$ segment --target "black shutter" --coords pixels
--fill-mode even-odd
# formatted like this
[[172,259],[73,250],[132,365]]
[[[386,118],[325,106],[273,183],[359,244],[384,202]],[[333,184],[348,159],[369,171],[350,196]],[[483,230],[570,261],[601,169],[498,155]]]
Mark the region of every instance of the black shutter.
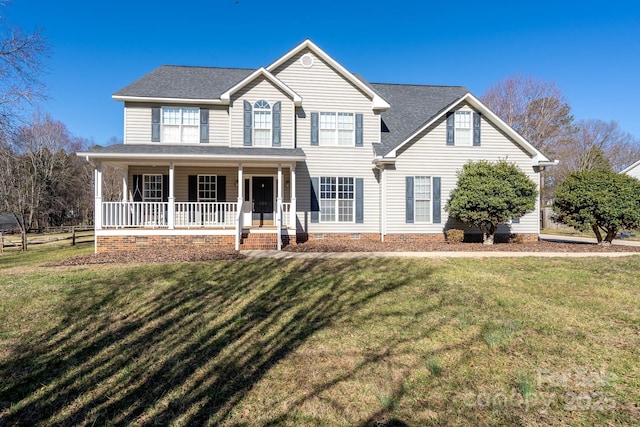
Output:
[[319,202],[319,177],[312,177],[311,180],[310,203],[310,211],[311,223],[319,223],[319,215],[320,211]]
[[319,116],[317,112],[312,112],[311,115],[311,145],[314,146],[318,146],[319,144]]
[[273,105],[272,114],[273,112],[272,123],[272,147],[281,147],[281,102],[277,102]]
[[136,202],[140,202],[143,200],[143,196],[142,192],[143,190],[143,176],[141,175],[133,175],[133,201]]
[[454,137],[455,135],[454,124],[455,126],[455,116],[453,112],[448,112],[446,118],[446,144],[447,146],[451,146],[455,145]]
[[356,178],[355,181],[355,223],[363,223],[363,212],[364,208],[363,199],[363,178]]
[[359,113],[355,115],[355,146],[358,147],[362,147],[363,145],[363,114]]
[[226,202],[226,176],[222,176],[218,175],[216,179],[217,179],[216,186],[216,193],[217,191],[216,198],[217,202]]
[[200,111],[200,143],[209,143],[209,109],[201,108]]
[[473,146],[480,146],[481,144],[481,117],[479,113],[474,112],[473,115]]
[[160,137],[161,115],[161,107],[151,107],[152,118],[151,139],[152,142],[160,142]]
[[243,146],[252,146],[252,108],[250,103],[245,100],[244,103],[244,129]]
[[162,178],[162,198],[163,202],[167,202],[168,201],[169,191],[169,175],[163,175]]
[[191,202],[197,202],[198,198],[198,180],[197,175],[189,175],[188,178],[188,201]]
[[414,221],[414,176],[407,176],[406,179],[406,223],[413,223]]
[[520,222],[520,217],[514,217],[511,222],[513,223],[511,224],[519,224]]
[[433,223],[441,223],[441,177],[433,177],[432,191],[433,193],[433,218],[432,216]]

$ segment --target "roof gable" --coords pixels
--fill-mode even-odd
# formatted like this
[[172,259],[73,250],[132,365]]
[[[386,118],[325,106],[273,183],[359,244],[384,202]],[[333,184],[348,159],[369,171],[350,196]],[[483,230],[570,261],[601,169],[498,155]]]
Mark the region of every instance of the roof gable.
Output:
[[310,50],[316,55],[336,70],[342,76],[352,84],[367,95],[371,97],[373,105],[373,109],[378,110],[385,110],[390,107],[389,103],[384,99],[374,90],[355,75],[350,72],[334,59],[316,45],[311,40],[307,39],[286,53],[267,67],[266,68],[269,72],[273,72],[279,67],[284,64],[297,54],[306,49]]
[[244,79],[220,95],[220,99],[225,103],[229,102],[232,95],[243,88],[251,82],[263,77],[292,98],[296,106],[300,106],[302,103],[302,99],[296,92],[291,89],[280,80],[264,68],[262,67],[252,73]]
[[[517,144],[530,154],[534,166],[549,166],[558,163],[551,161],[515,131],[466,89],[462,87],[440,87],[372,84],[383,93],[387,91],[396,92],[391,98],[394,106],[400,106],[399,110],[392,114],[382,113],[383,123],[386,119],[399,128],[394,138],[382,137],[381,145],[377,148],[376,153],[379,157],[395,158],[399,149],[405,145],[410,143],[422,132],[447,113],[463,103],[467,103],[502,131]],[[416,127],[412,126],[422,118],[422,122]],[[383,128],[382,135],[386,134]],[[421,109],[420,104],[424,105]]]

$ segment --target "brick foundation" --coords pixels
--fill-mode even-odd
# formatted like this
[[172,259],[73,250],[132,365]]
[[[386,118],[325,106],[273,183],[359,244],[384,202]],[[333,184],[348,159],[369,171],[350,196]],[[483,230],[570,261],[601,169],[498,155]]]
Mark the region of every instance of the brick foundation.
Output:
[[380,234],[374,233],[359,233],[356,232],[352,233],[298,233],[296,237],[297,243],[303,243],[310,240],[327,240],[331,241],[342,240],[359,240],[380,241]]
[[445,235],[441,233],[433,233],[411,234],[406,233],[402,234],[389,234],[385,235],[385,242],[392,242],[415,243],[441,243],[445,241]]
[[139,249],[154,246],[171,246],[199,244],[212,245],[233,248],[235,247],[235,236],[231,235],[178,235],[166,236],[149,235],[145,236],[96,236],[97,252],[108,252]]

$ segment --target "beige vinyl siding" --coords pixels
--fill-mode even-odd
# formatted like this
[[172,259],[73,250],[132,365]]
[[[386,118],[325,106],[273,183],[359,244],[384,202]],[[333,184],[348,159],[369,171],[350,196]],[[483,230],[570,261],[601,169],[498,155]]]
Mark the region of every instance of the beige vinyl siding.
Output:
[[[131,103],[127,102],[125,105],[125,143],[130,144],[142,144],[151,143],[151,110],[153,106],[162,107],[170,104]],[[200,106],[200,108],[209,108],[209,144],[229,146],[229,115],[227,106]],[[194,107],[192,104],[187,107]]]
[[264,77],[260,77],[243,88],[234,95],[231,100],[230,110],[231,142],[231,147],[242,147],[244,142],[244,101],[251,103],[252,109],[256,101],[260,100],[264,100],[268,102],[272,108],[275,103],[281,101],[281,148],[294,148],[294,105],[292,99],[285,93]]
[[209,110],[209,143],[215,145],[229,146],[229,112],[227,106],[208,106]]
[[[302,230],[311,233],[380,233],[379,202],[379,188],[377,176],[371,163],[371,152],[367,150],[365,155],[360,148],[349,148],[341,147],[340,156],[330,150],[317,150],[311,155],[306,148],[307,159],[306,163],[299,163],[296,169],[297,184],[296,189],[298,204],[297,213],[299,222],[302,226]],[[321,177],[323,176],[363,178],[364,194],[364,220],[363,224],[337,222],[317,223],[311,223],[310,209],[311,193],[311,177]]]
[[[482,160],[497,161],[503,159],[517,164],[535,183],[539,185],[539,174],[534,171],[530,155],[508,138],[505,134],[482,117],[481,122],[481,146],[446,146],[446,120],[444,116],[418,136],[415,142],[405,145],[398,153],[395,168],[386,170],[386,234],[405,233],[441,233],[448,228],[462,228],[462,225],[452,222],[447,224],[448,216],[444,209],[451,192],[455,188],[457,181],[456,173],[469,160]],[[406,223],[405,200],[405,176],[422,176],[441,177],[441,194],[442,220],[440,224]],[[513,224],[511,231],[517,233],[538,233],[538,206],[536,210],[522,218],[519,224]],[[470,106],[464,105],[459,109],[471,111]],[[502,226],[499,231],[504,232],[509,229]]]
[[[298,220],[302,227],[299,231],[314,233],[379,233],[379,185],[372,165],[373,153],[371,143],[380,141],[380,116],[372,110],[372,99],[356,87],[320,58],[308,50],[303,50],[275,70],[273,74],[303,98],[303,107],[296,112],[296,144],[305,150],[306,162],[297,165],[297,210]],[[310,177],[328,176],[363,178],[364,194],[364,223],[310,223]],[[363,113],[363,147],[310,146],[310,112],[330,112]],[[308,53],[314,56],[314,65],[310,68],[305,68],[300,64],[299,57]]]
[[[380,116],[372,110],[372,99],[355,86],[328,64],[309,50],[305,49],[277,68],[273,74],[302,97],[304,114],[298,110],[297,121],[297,146],[306,150],[310,143],[310,112],[350,112],[363,114],[363,148],[371,158],[371,143],[380,142]],[[304,68],[298,59],[308,53],[314,57],[314,65],[310,68]]]
[[136,104],[127,102],[125,105],[125,119],[124,142],[128,144],[142,144],[151,142],[151,104]]

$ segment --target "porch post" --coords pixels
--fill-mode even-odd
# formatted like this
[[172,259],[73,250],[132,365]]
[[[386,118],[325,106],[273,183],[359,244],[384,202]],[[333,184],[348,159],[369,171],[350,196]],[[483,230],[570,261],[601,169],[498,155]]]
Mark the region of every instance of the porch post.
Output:
[[96,162],[94,172],[94,186],[95,184],[94,192],[95,196],[94,213],[94,229],[98,230],[102,229],[102,166],[100,162]]
[[175,223],[175,207],[174,186],[175,182],[174,181],[174,163],[170,161],[169,168],[169,184],[168,207],[168,227],[170,230],[174,229]]
[[296,165],[295,163],[290,166],[290,213],[289,228],[297,229],[296,218],[297,218],[296,213],[297,209],[296,186]]
[[238,180],[237,191],[238,195],[237,200],[237,210],[236,227],[235,246],[235,250],[240,250],[240,243],[243,226],[242,222],[243,218],[243,204],[242,189],[244,188],[243,175],[243,166],[241,162],[238,166]]
[[381,199],[380,220],[381,224],[380,225],[381,238],[381,242],[385,242],[386,226],[386,203],[387,205],[386,198],[386,169],[384,165],[380,169],[381,178],[380,182],[381,188],[381,196],[380,194]]
[[282,195],[283,191],[282,172],[282,165],[278,163],[278,175],[277,180],[278,184],[277,193],[277,210],[276,208],[277,215],[276,219],[277,239],[277,250],[280,251],[282,246]]
[[122,202],[127,202],[128,198],[128,168],[124,168],[123,170],[122,168]]

